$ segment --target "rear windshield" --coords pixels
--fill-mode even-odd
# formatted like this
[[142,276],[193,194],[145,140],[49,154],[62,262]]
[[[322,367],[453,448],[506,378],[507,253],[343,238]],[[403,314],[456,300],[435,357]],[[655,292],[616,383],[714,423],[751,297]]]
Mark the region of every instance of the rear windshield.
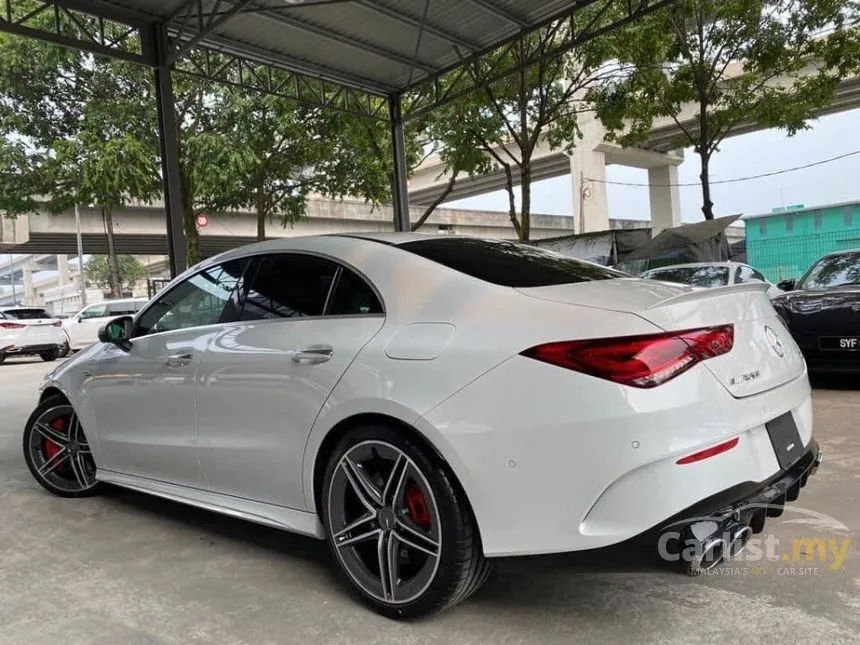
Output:
[[701,267],[679,267],[668,269],[656,270],[645,273],[643,277],[650,279],[677,283],[708,288],[728,285],[729,279],[729,268],[725,266],[703,266]]
[[860,284],[860,252],[855,253],[845,253],[837,255],[824,257],[815,264],[801,281],[797,288],[804,289],[815,289],[854,285]]
[[27,309],[5,310],[2,312],[5,318],[10,319],[26,320],[51,318],[51,315],[47,313],[44,309],[38,309],[35,308],[31,309]]
[[625,277],[623,273],[603,267],[586,263],[557,253],[523,244],[467,238],[434,238],[403,243],[397,247],[476,278],[502,286],[525,288],[592,281]]

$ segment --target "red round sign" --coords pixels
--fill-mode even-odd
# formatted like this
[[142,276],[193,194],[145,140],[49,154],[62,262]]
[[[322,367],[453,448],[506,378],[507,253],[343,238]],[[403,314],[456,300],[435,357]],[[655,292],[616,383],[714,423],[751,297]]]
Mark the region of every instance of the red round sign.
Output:
[[201,214],[197,216],[196,220],[196,224],[198,228],[202,228],[208,225],[208,220],[207,216]]

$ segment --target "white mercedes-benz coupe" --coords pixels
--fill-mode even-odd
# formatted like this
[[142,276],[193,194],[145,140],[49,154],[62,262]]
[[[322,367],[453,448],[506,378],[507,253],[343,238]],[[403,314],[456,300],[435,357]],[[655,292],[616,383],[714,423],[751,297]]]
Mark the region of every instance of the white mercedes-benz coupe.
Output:
[[493,557],[574,551],[614,544],[669,526],[681,529],[688,570],[694,573],[740,550],[746,538],[797,496],[821,458],[812,436],[810,389],[802,356],[758,283],[705,290],[648,281],[526,245],[456,236],[401,234],[338,235],[293,238],[256,244],[211,258],[183,273],[138,313],[108,322],[95,344],[47,375],[23,438],[24,458],[37,481],[55,494],[71,497],[93,494],[105,482],[327,540],[342,576],[373,609],[393,618],[416,617],[464,600],[485,581]]

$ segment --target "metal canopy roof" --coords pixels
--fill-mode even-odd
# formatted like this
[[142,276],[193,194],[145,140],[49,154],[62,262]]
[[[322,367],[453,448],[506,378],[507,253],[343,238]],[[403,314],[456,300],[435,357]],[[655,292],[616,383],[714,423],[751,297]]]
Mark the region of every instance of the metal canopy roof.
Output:
[[[171,77],[173,69],[223,83],[390,121],[394,167],[393,198],[395,230],[410,230],[403,128],[406,120],[541,61],[559,57],[577,45],[668,4],[674,0],[5,0],[0,6],[0,30],[148,65],[154,69],[171,272],[175,274],[185,267],[182,191],[178,157],[178,134]],[[470,66],[467,78],[457,69],[494,51],[517,46],[533,31],[547,26],[555,36],[546,46],[518,58],[514,68],[510,63]],[[403,94],[409,93],[408,114],[404,116]],[[456,83],[442,82],[450,71]]]
[[[595,22],[576,26],[552,53],[556,55],[592,37],[664,5],[671,0],[9,0],[6,13],[0,9],[0,30],[38,37],[156,66],[151,27],[165,27],[169,41],[167,63],[181,63],[189,52],[204,48],[378,96],[398,95],[417,88],[468,61],[557,20],[564,19],[591,5]],[[140,51],[132,51],[121,43],[100,39],[78,19],[78,37],[69,33],[68,22],[77,14],[96,16],[129,26],[140,34]],[[30,8],[37,5],[57,14],[55,34],[47,34],[27,24],[38,12],[14,11],[15,5]],[[425,107],[431,107],[436,97],[430,97]]]

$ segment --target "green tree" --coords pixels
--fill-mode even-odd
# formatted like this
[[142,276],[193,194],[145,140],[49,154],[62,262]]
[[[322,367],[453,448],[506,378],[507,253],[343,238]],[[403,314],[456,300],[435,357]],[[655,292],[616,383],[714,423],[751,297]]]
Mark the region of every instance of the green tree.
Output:
[[214,126],[218,139],[214,156],[220,160],[201,184],[198,194],[201,202],[210,210],[249,209],[256,214],[257,240],[266,239],[266,225],[277,218],[283,226],[297,222],[305,213],[307,198],[312,190],[324,194],[330,189],[337,190],[340,166],[334,162],[332,140],[337,130],[324,110],[299,105],[279,96],[226,90],[223,94],[223,101],[215,118]]
[[710,185],[709,163],[726,137],[749,125],[782,128],[790,135],[805,128],[817,110],[831,101],[841,76],[856,66],[856,34],[849,28],[851,4],[834,0],[681,0],[607,37],[613,55],[626,69],[625,77],[600,84],[589,95],[611,138],[627,146],[647,141],[656,118],[670,118],[680,133],[676,140],[677,147],[691,147],[699,158],[703,216],[710,221],[714,216]]
[[146,275],[146,267],[133,256],[127,255],[117,255],[117,263],[119,274],[119,292],[114,293],[113,288],[114,283],[113,268],[105,255],[96,255],[90,257],[84,266],[85,275],[88,280],[101,288],[110,289],[112,297],[120,297],[122,292],[132,290],[137,282]]
[[[465,75],[453,74],[442,81],[454,95],[461,95],[455,102],[429,113],[427,129],[440,147],[440,154],[452,177],[464,170],[468,173],[486,172],[490,166],[503,170],[512,226],[520,240],[529,241],[531,230],[531,192],[533,180],[533,159],[539,144],[571,152],[579,135],[577,114],[588,107],[583,102],[585,91],[614,70],[603,66],[609,52],[604,39],[593,39],[563,56],[556,51],[586,24],[594,26],[609,18],[588,8],[569,19],[553,23],[509,47],[504,47],[468,65]],[[499,70],[520,70],[493,81]],[[481,88],[467,93],[466,83]],[[520,186],[520,204],[516,199],[516,184]]]

